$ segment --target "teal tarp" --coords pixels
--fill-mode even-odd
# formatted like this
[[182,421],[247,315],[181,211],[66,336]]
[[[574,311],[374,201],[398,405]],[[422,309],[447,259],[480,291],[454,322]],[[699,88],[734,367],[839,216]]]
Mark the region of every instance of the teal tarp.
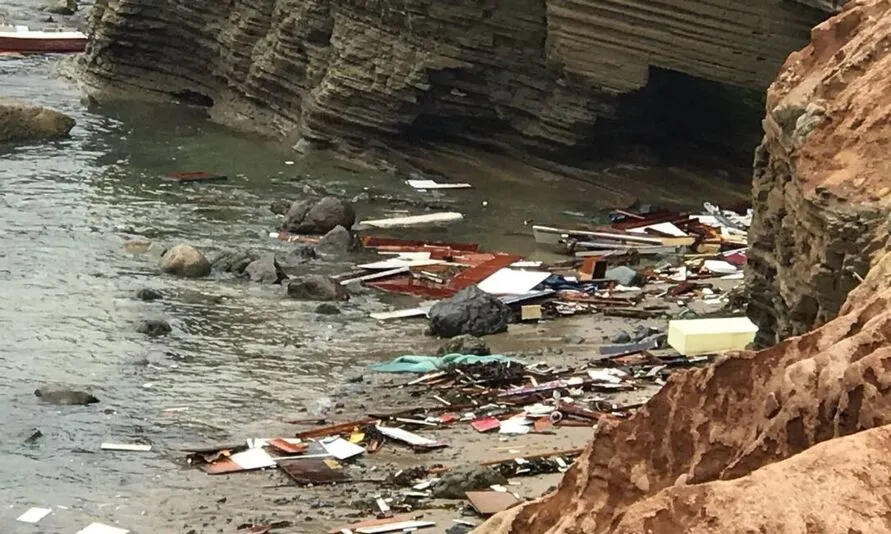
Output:
[[449,354],[441,357],[411,355],[403,356],[391,361],[373,364],[369,367],[374,371],[385,373],[416,373],[421,374],[436,371],[451,366],[467,365],[478,363],[501,362],[508,362],[521,363],[502,355],[491,355],[485,356],[458,354]]

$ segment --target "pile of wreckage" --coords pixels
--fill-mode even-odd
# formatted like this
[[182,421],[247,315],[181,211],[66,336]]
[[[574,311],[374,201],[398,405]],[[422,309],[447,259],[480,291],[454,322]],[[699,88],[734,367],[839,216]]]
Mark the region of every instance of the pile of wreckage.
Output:
[[[399,383],[386,383],[382,387],[402,389],[413,398],[426,396],[412,407],[387,413],[368,413],[361,419],[305,430],[286,438],[253,439],[231,446],[189,450],[189,463],[212,475],[278,468],[299,485],[315,485],[375,482],[387,490],[363,511],[377,517],[331,532],[394,532],[436,525],[411,513],[430,507],[434,498],[466,499],[460,513],[484,518],[523,501],[508,488],[510,478],[565,472],[582,449],[566,449],[481,462],[477,467],[486,471],[472,475],[475,485],[456,490],[448,481],[450,474],[467,466],[450,469],[440,464],[419,465],[380,477],[377,465],[365,466],[361,460],[388,446],[402,447],[421,453],[450,446],[440,435],[464,424],[475,432],[505,435],[552,434],[568,426],[593,427],[601,421],[628,418],[641,404],[616,406],[607,395],[651,386],[660,387],[675,369],[706,364],[711,355],[682,355],[671,349],[660,349],[670,335],[642,326],[630,342],[605,345],[583,365],[576,368],[558,368],[542,362],[526,363],[504,355],[478,354],[451,354],[440,356],[405,356],[369,366],[373,372],[420,375]],[[319,417],[289,421],[294,424],[322,423]],[[457,524],[474,525],[465,519],[454,519]]]
[[[382,291],[436,300],[450,298],[471,285],[500,298],[515,311],[516,319],[529,321],[581,313],[601,312],[610,315],[644,318],[664,316],[667,306],[644,302],[649,295],[681,303],[694,297],[719,305],[725,302],[724,298],[703,279],[741,279],[746,257],[746,232],[751,220],[751,209],[744,215],[705,203],[705,213],[695,215],[663,210],[640,212],[616,210],[611,213],[611,225],[585,229],[565,229],[533,225],[532,230],[537,244],[571,254],[573,258],[548,265],[506,252],[482,252],[477,244],[421,241],[363,235],[359,240],[366,249],[374,250],[384,257],[381,261],[359,265],[356,270],[333,277],[342,286],[359,283]],[[378,321],[427,316],[430,304],[413,308],[372,314]],[[284,231],[277,236],[284,241],[300,240]],[[643,291],[646,284],[654,284],[655,292]]]
[[[277,468],[299,485],[315,485],[375,482],[387,489],[363,510],[377,517],[331,531],[366,533],[410,531],[436,525],[415,513],[437,498],[466,499],[462,511],[484,517],[518,504],[522,499],[508,488],[508,478],[564,472],[582,449],[557,450],[473,464],[486,475],[473,474],[477,485],[455,489],[448,481],[451,474],[468,466],[419,465],[382,476],[377,465],[363,465],[383,447],[402,447],[420,453],[450,446],[441,434],[462,426],[476,433],[506,435],[551,434],[570,426],[594,427],[600,422],[630,417],[641,404],[615,405],[611,396],[622,391],[657,390],[676,369],[706,364],[714,354],[746,347],[758,331],[746,317],[670,320],[667,332],[641,325],[634,333],[598,348],[582,365],[562,369],[543,362],[523,362],[513,357],[488,353],[405,356],[369,366],[372,372],[417,375],[403,381],[389,381],[382,387],[403,389],[413,400],[412,407],[388,413],[366,413],[362,419],[311,428],[287,437],[252,439],[230,446],[188,450],[190,464],[212,475]],[[549,265],[504,252],[482,252],[476,244],[415,241],[366,235],[359,238],[362,245],[383,255],[381,261],[359,265],[356,271],[333,277],[341,285],[360,283],[382,291],[438,300],[451,298],[473,286],[510,307],[517,320],[524,321],[593,312],[638,318],[662,317],[669,311],[664,301],[683,305],[693,299],[722,301],[720,290],[706,281],[718,278],[739,279],[746,260],[746,230],[752,217],[706,205],[706,214],[690,215],[667,211],[613,211],[609,226],[573,230],[534,225],[535,241],[574,257]],[[428,315],[431,305],[372,315],[384,320]],[[288,421],[295,424],[327,424],[316,418]],[[250,532],[270,532],[272,525],[252,525]],[[277,237],[289,241],[299,240],[283,232]],[[456,518],[454,523],[471,526],[472,522]]]

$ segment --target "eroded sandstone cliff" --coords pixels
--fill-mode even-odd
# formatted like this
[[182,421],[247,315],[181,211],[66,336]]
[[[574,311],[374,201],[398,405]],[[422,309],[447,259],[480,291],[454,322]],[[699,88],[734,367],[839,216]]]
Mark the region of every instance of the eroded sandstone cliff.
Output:
[[[756,199],[760,204],[754,229],[754,282],[795,295],[813,295],[824,318],[839,315],[815,330],[762,351],[731,354],[709,368],[674,375],[666,386],[630,420],[600,428],[590,445],[553,494],[494,517],[478,531],[484,533],[721,533],[770,532],[809,533],[891,532],[885,453],[891,429],[891,253],[886,253],[884,219],[889,199],[891,99],[887,93],[891,42],[891,0],[862,0],[851,3],[842,14],[814,29],[812,45],[791,57],[769,93],[765,140],[756,159]],[[832,292],[819,284],[820,276],[842,279],[848,266],[867,277],[859,286],[830,283]],[[772,274],[759,270],[782,255],[789,261]]]
[[885,215],[891,192],[891,162],[886,152],[891,132],[891,95],[887,91],[886,73],[891,66],[888,50],[891,28],[886,2],[874,2],[853,8],[814,29],[812,43],[802,51],[791,55],[776,83],[768,90],[765,137],[755,156],[754,193],[755,218],[750,234],[748,284],[751,300],[749,315],[759,324],[763,343],[771,343],[802,332],[835,316],[849,291],[856,286],[888,239]]
[[[212,103],[216,117],[321,146],[360,150],[406,141],[454,139],[517,153],[534,153],[552,160],[596,155],[599,140],[616,135],[614,120],[629,119],[617,128],[627,134],[665,135],[659,116],[638,117],[642,102],[621,102],[620,95],[636,95],[658,70],[741,88],[764,89],[788,53],[806,43],[807,31],[833,7],[832,2],[773,0],[457,0],[436,3],[429,0],[370,1],[362,0],[231,0],[225,3],[206,0],[97,0],[92,13],[92,39],[82,65],[97,98],[137,96],[136,89]],[[718,115],[710,108],[701,109],[700,127],[689,127],[709,93],[692,95],[670,87],[640,98],[675,97],[663,107],[686,110],[685,125],[669,134],[714,141],[746,151],[752,148],[731,130],[716,137],[710,126]]]
[[[812,499],[832,493],[838,484],[854,494],[885,488],[871,477],[858,477],[882,449],[863,451],[864,443],[883,443],[891,433],[884,427],[878,442],[855,434],[863,430],[891,423],[891,290],[887,282],[891,261],[890,254],[871,272],[865,289],[852,295],[843,315],[817,330],[760,352],[732,355],[712,367],[673,376],[662,390],[631,420],[601,429],[579,462],[568,472],[556,493],[492,519],[480,532],[542,533],[547,532],[611,533],[620,532],[758,532],[762,526],[771,532],[848,532],[834,527],[838,524],[883,525],[881,529],[860,532],[891,532],[884,507],[866,503],[872,497],[891,496],[886,489],[876,495],[862,497],[865,506],[846,510],[831,527],[813,530],[779,528],[775,526],[807,522],[809,512],[824,506]],[[852,434],[856,435],[824,448],[810,449],[816,444]],[[863,463],[837,463],[846,450]],[[807,465],[820,465],[820,472],[797,472]],[[779,504],[772,499],[785,492],[790,497]],[[741,515],[751,517],[746,524],[733,524]],[[883,460],[878,469],[887,469],[889,464]],[[767,472],[761,468],[775,463]]]

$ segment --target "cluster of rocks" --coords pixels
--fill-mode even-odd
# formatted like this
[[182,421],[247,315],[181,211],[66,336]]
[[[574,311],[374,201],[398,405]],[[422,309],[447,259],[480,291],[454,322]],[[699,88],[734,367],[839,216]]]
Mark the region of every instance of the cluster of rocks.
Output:
[[[316,313],[328,315],[339,314],[341,310],[331,302],[347,300],[349,296],[343,286],[324,275],[305,272],[307,263],[324,256],[339,256],[348,253],[354,247],[354,237],[348,229],[355,223],[355,213],[351,204],[332,197],[325,197],[319,200],[301,200],[288,204],[281,230],[288,232],[298,232],[303,235],[322,235],[316,245],[299,244],[290,246],[287,252],[262,252],[252,249],[225,251],[210,260],[198,249],[188,244],[179,244],[166,250],[152,242],[136,240],[127,242],[124,247],[125,252],[159,256],[159,268],[161,272],[181,278],[203,278],[214,272],[228,273],[255,283],[285,286],[284,294],[291,299],[321,302]],[[173,328],[164,319],[149,319],[139,323],[136,328],[138,332],[154,337],[169,334]],[[155,289],[143,288],[134,293],[136,298],[147,302],[163,299],[163,294]]]
[[[196,248],[182,243],[164,252],[160,259],[160,270],[165,273],[186,278],[198,278],[207,276],[213,271],[228,273],[262,284],[279,284],[285,287],[284,295],[293,299],[329,303],[318,308],[320,314],[337,314],[340,310],[330,303],[348,299],[349,295],[344,286],[325,275],[305,272],[307,263],[322,256],[336,256],[348,253],[355,245],[354,235],[347,229],[354,225],[357,216],[351,204],[333,197],[325,197],[318,200],[299,200],[290,204],[283,217],[281,231],[290,234],[322,236],[315,245],[295,244],[285,253],[261,252],[251,249],[223,252],[210,261]],[[436,303],[429,312],[430,323],[429,334],[446,338],[462,336],[452,352],[488,354],[488,349],[483,342],[466,344],[468,339],[507,331],[511,310],[498,298],[471,285],[450,298]],[[171,330],[146,322],[138,328],[148,335],[164,335]],[[143,290],[136,296],[143,300],[154,300],[162,297],[152,290]],[[284,205],[272,205],[270,209],[283,211]]]

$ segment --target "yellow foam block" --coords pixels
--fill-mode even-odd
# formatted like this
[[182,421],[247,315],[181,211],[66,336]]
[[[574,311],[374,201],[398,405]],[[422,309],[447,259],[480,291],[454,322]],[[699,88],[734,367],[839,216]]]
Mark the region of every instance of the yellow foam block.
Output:
[[667,341],[670,346],[683,355],[690,355],[721,352],[732,350],[744,350],[754,339],[759,328],[746,317],[730,318],[681,320],[670,321]]

